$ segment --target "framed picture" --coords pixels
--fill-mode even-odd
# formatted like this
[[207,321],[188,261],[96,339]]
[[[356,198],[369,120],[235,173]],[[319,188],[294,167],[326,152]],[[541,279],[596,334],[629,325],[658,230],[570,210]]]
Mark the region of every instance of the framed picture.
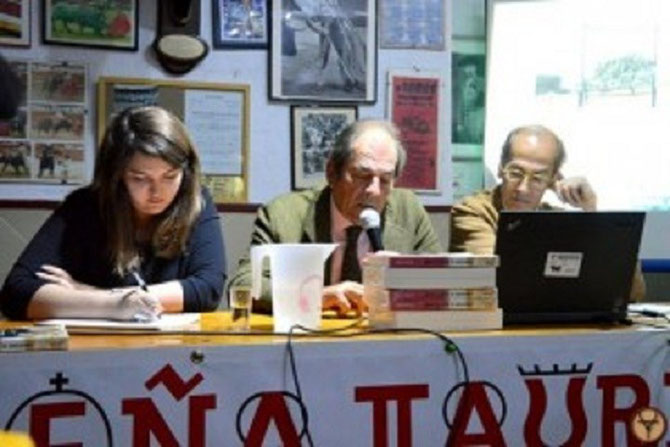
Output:
[[389,118],[400,130],[401,139],[407,152],[407,163],[401,175],[396,181],[396,185],[414,190],[421,193],[440,194],[440,177],[441,150],[443,138],[442,125],[443,117],[441,95],[443,83],[439,73],[424,72],[413,70],[391,70],[389,74],[388,92]]
[[201,182],[209,189],[216,204],[231,203],[243,203],[247,201],[249,171],[250,113],[250,85],[242,84],[183,81],[168,79],[151,79],[116,77],[99,77],[97,95],[98,142],[102,141],[105,130],[115,114],[130,106],[157,105],[168,110],[180,118],[189,130],[190,136],[199,153],[201,168]]
[[272,37],[270,47],[270,99],[317,102],[339,102],[372,103],[376,101],[376,72],[377,68],[376,39],[376,0],[311,0],[298,2],[275,2],[276,7],[272,9]]
[[58,44],[133,51],[138,49],[138,8],[139,0],[108,0],[95,6],[75,0],[43,0],[42,12],[43,40],[45,44]]
[[30,46],[30,27],[31,21],[30,0],[0,0],[0,45],[23,46]]
[[442,0],[385,0],[380,3],[380,48],[389,49],[421,49],[442,51],[445,47],[446,2]]
[[485,125],[485,68],[486,64],[485,47],[485,41],[466,41],[454,39],[452,43],[453,49],[451,57],[452,67],[452,97],[451,130],[452,158],[482,158],[483,148]]
[[325,174],[326,162],[335,139],[342,130],[357,119],[357,108],[353,106],[295,106],[291,106],[292,189],[305,189],[317,186],[325,182]]
[[267,48],[268,25],[267,0],[212,0],[213,22],[213,47],[217,49],[232,49]]

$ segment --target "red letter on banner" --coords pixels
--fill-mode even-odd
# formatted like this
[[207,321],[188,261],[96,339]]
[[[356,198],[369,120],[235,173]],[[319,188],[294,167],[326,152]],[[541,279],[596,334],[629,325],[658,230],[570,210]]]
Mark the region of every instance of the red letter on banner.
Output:
[[[465,386],[457,407],[453,422],[452,430],[449,434],[446,445],[464,447],[462,446],[479,445],[499,446],[502,447],[506,445],[501,431],[484,386],[483,382],[470,382],[469,385]],[[476,409],[485,433],[477,434],[466,434],[466,430],[472,415]]]
[[373,446],[378,447],[388,447],[387,412],[387,402],[392,400],[397,402],[397,412],[398,416],[397,427],[397,447],[408,447],[412,445],[412,436],[411,399],[423,399],[429,397],[429,390],[428,385],[394,385],[387,386],[357,387],[355,391],[355,402],[369,401],[373,402]]
[[270,423],[273,419],[276,426],[283,445],[288,446],[301,446],[299,437],[290,415],[282,394],[278,392],[266,392],[261,395],[259,404],[250,427],[245,443],[245,447],[262,447],[264,439]]
[[163,447],[179,447],[179,444],[160,413],[151,399],[147,398],[137,398],[133,399],[125,399],[122,404],[122,414],[129,414],[133,416],[133,440],[132,445],[135,447],[146,447],[150,446],[150,434],[153,433],[159,444]]
[[[50,439],[50,425],[51,419],[72,416],[83,416],[85,413],[85,402],[70,402],[68,403],[60,403],[36,404],[31,407],[31,411],[29,432],[34,441],[37,446],[51,446]],[[65,447],[81,447],[84,445],[80,442],[74,442],[66,444],[60,444]]]
[[[179,446],[178,442],[162,416],[151,399],[145,398],[123,400],[122,413],[134,416],[133,427],[133,446],[143,447],[150,445],[150,435],[152,432],[162,446]],[[216,408],[216,399],[214,395],[204,395],[189,397],[189,420],[188,424],[189,438],[189,447],[205,447],[206,429],[205,411]]]
[[[543,442],[540,432],[541,425],[547,406],[547,396],[543,381],[540,379],[528,379],[525,382],[530,395],[530,404],[524,427],[524,436],[526,445],[531,447],[548,445]],[[569,381],[566,400],[569,414],[572,425],[572,431],[567,441],[561,445],[565,447],[578,446],[582,446],[586,437],[587,429],[587,423],[586,416],[582,399],[582,393],[586,379],[585,377],[571,377]]]
[[[636,375],[622,375],[618,376],[610,376],[598,377],[597,382],[597,387],[603,390],[602,431],[602,447],[615,447],[614,437],[615,429],[615,423],[618,421],[624,423],[626,430],[627,446],[636,446],[641,444],[632,434],[629,428],[629,422],[633,415],[636,409],[648,406],[650,399],[649,390],[644,379]],[[619,409],[615,408],[616,394],[617,388],[623,388],[623,387],[631,389],[635,396],[635,401],[631,406]]]
[[206,433],[206,424],[205,411],[216,408],[216,399],[215,395],[203,395],[201,396],[193,396],[189,398],[189,447],[205,447]]

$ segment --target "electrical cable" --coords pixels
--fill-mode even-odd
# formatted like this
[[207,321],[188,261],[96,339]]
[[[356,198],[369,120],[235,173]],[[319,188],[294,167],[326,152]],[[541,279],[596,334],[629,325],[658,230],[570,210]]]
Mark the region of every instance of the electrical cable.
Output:
[[[295,394],[302,407],[306,408],[303,398],[295,358],[292,341],[295,329],[307,334],[332,337],[337,338],[351,338],[361,336],[377,334],[402,334],[415,333],[432,335],[445,343],[444,350],[449,354],[456,353],[462,367],[464,380],[462,384],[466,393],[467,391],[469,384],[469,371],[467,362],[459,346],[450,338],[439,332],[421,328],[361,328],[360,332],[350,333],[340,333],[340,332],[354,328],[364,321],[363,317],[350,325],[340,328],[324,330],[315,330],[299,325],[295,325],[290,328],[287,339],[287,351],[289,358],[289,364],[295,390]],[[303,433],[306,436],[309,447],[313,447],[313,443],[306,416],[304,420],[305,425]],[[443,412],[443,416],[447,425],[450,423],[446,420],[446,412]]]

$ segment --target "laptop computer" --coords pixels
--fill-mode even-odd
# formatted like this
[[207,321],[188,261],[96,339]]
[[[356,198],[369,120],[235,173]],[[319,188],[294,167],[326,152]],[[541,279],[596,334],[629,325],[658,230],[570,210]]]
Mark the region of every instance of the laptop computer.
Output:
[[497,283],[504,324],[617,322],[625,320],[645,216],[644,212],[504,212],[499,217],[495,252],[500,258],[500,265],[497,271]]

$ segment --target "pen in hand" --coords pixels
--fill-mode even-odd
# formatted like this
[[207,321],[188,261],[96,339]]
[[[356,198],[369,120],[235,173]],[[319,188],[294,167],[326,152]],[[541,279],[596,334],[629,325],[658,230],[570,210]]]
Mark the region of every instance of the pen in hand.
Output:
[[133,276],[136,281],[141,289],[146,292],[148,292],[148,288],[146,283],[142,277],[137,270],[133,270],[132,273]]
[[[155,320],[157,317],[157,315],[152,313],[150,314],[143,312],[138,312],[133,316],[133,320],[141,322],[147,322]],[[132,275],[142,291],[148,292],[148,288],[146,282],[137,270],[132,270]]]

